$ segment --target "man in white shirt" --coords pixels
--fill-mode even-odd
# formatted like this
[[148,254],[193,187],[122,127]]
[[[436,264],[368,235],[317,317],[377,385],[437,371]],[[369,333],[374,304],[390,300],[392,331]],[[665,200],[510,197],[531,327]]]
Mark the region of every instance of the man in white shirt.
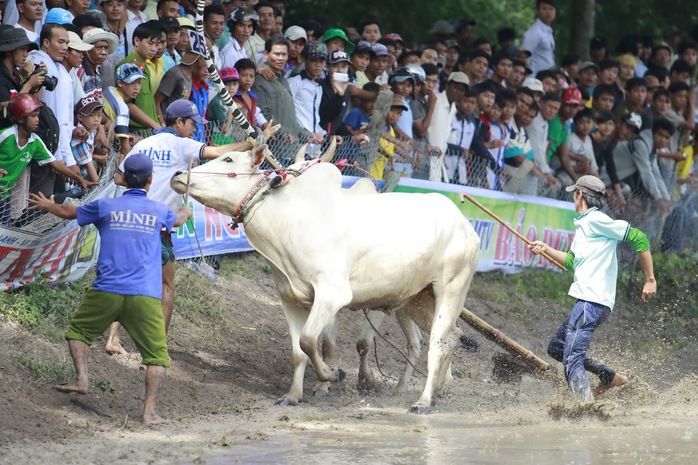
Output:
[[17,7],[19,14],[18,22],[13,25],[18,28],[24,29],[29,39],[39,45],[39,33],[43,24],[44,8],[43,0],[19,0],[17,3]]
[[[40,37],[41,43],[41,49],[33,52],[26,58],[38,64],[43,62],[48,75],[57,78],[57,84],[54,90],[43,89],[42,98],[43,103],[53,111],[60,126],[59,146],[54,156],[57,160],[63,160],[69,168],[76,166],[70,146],[70,140],[75,136],[80,137],[74,133],[74,95],[72,78],[62,63],[68,52],[69,36],[64,24],[48,23],[43,27]],[[87,137],[86,130],[84,136]]]
[[248,58],[252,59],[255,63],[259,63],[264,54],[265,48],[265,43],[271,36],[275,21],[275,11],[272,5],[265,1],[256,4],[254,8],[258,16],[258,24],[255,33],[247,42],[244,46]]
[[548,132],[549,126],[548,121],[555,117],[559,109],[560,105],[559,96],[555,100],[555,94],[545,94],[541,99],[539,112],[529,126],[526,127],[534,154],[534,162],[537,168],[542,172],[545,177],[545,187],[551,189],[550,195],[555,196],[561,185],[560,181],[555,178],[549,165],[547,156],[548,142]]
[[248,58],[247,52],[245,51],[244,46],[248,41],[256,29],[259,19],[258,15],[253,9],[244,7],[237,7],[231,14],[227,24],[231,34],[229,41],[221,51],[220,55],[221,59],[222,67],[234,67],[237,61],[244,58]]
[[538,71],[550,69],[555,67],[555,41],[551,24],[554,20],[556,15],[556,7],[555,0],[537,0],[536,4],[537,8],[537,19],[529,29],[524,33],[522,45],[525,50],[529,51],[532,55],[529,62],[529,67],[535,75]]
[[439,149],[441,153],[430,158],[429,177],[430,181],[439,182],[448,182],[449,180],[444,161],[447,145],[456,111],[455,103],[463,97],[470,86],[469,80],[466,74],[461,72],[452,72],[449,76],[446,85],[446,89],[438,94],[431,122],[427,131],[427,136],[431,145]]
[[136,27],[149,19],[147,15],[140,10],[145,0],[128,0],[126,14],[127,12],[127,20],[125,29],[126,33],[127,49],[131,50],[133,43],[133,33]]

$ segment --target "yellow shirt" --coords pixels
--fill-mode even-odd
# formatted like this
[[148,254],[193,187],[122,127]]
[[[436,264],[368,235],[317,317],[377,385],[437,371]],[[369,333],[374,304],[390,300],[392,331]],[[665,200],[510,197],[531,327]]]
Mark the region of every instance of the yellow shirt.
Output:
[[[394,156],[395,148],[395,144],[381,137],[380,140],[380,150],[376,152],[373,163],[370,170],[370,174],[377,180],[383,180],[385,168],[389,159]],[[395,137],[395,132],[392,126],[388,126],[387,131],[391,137]]]

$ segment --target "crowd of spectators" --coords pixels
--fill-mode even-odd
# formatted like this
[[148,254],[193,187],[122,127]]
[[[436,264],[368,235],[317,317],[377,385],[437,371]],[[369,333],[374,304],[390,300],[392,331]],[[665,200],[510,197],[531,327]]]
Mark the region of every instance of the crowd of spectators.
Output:
[[99,180],[100,167],[113,147],[124,156],[144,136],[167,129],[164,110],[177,99],[191,100],[210,123],[198,123],[192,138],[211,145],[232,144],[233,117],[208,76],[203,39],[229,93],[250,123],[264,129],[273,121],[283,126],[275,138],[286,143],[310,142],[307,152],[312,157],[333,136],[348,154],[369,142],[367,131],[381,90],[390,89],[394,95],[386,114],[380,112],[383,128],[375,154],[364,168],[380,181],[390,169],[400,175],[523,194],[565,199],[565,188],[587,173],[602,178],[616,207],[623,207],[631,193],[647,195],[663,210],[692,179],[693,132],[696,118],[694,83],[697,45],[669,26],[661,39],[629,34],[612,50],[601,37],[592,38],[590,57],[557,53],[554,33],[556,0],[536,0],[536,21],[525,31],[500,28],[495,43],[478,36],[476,20],[436,21],[422,47],[410,47],[397,31],[384,31],[379,19],[367,18],[354,27],[322,23],[312,17],[293,25],[285,21],[285,1],[207,0],[204,15],[205,39],[194,33],[194,0],[5,0],[0,39],[0,225],[21,225],[30,191],[61,199],[80,195]]

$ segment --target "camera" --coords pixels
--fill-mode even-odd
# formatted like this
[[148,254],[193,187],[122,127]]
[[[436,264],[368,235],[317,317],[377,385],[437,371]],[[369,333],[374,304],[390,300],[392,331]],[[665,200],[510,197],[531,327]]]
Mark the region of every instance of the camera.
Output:
[[48,75],[46,69],[38,65],[36,65],[34,70],[30,76],[37,74],[44,74],[44,81],[42,85],[46,90],[51,91],[55,90],[57,86],[58,82],[58,78]]

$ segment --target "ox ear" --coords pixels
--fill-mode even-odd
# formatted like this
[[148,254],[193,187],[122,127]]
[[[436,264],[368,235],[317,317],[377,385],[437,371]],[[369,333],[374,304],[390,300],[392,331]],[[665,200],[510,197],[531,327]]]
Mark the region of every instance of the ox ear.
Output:
[[333,136],[329,136],[331,137],[331,141],[329,146],[323,155],[320,156],[322,162],[330,162],[333,158],[335,154],[337,144],[336,139],[337,138]]
[[267,144],[263,144],[258,147],[254,148],[252,152],[252,162],[251,167],[254,168],[258,167],[264,159],[264,154],[267,149]]

